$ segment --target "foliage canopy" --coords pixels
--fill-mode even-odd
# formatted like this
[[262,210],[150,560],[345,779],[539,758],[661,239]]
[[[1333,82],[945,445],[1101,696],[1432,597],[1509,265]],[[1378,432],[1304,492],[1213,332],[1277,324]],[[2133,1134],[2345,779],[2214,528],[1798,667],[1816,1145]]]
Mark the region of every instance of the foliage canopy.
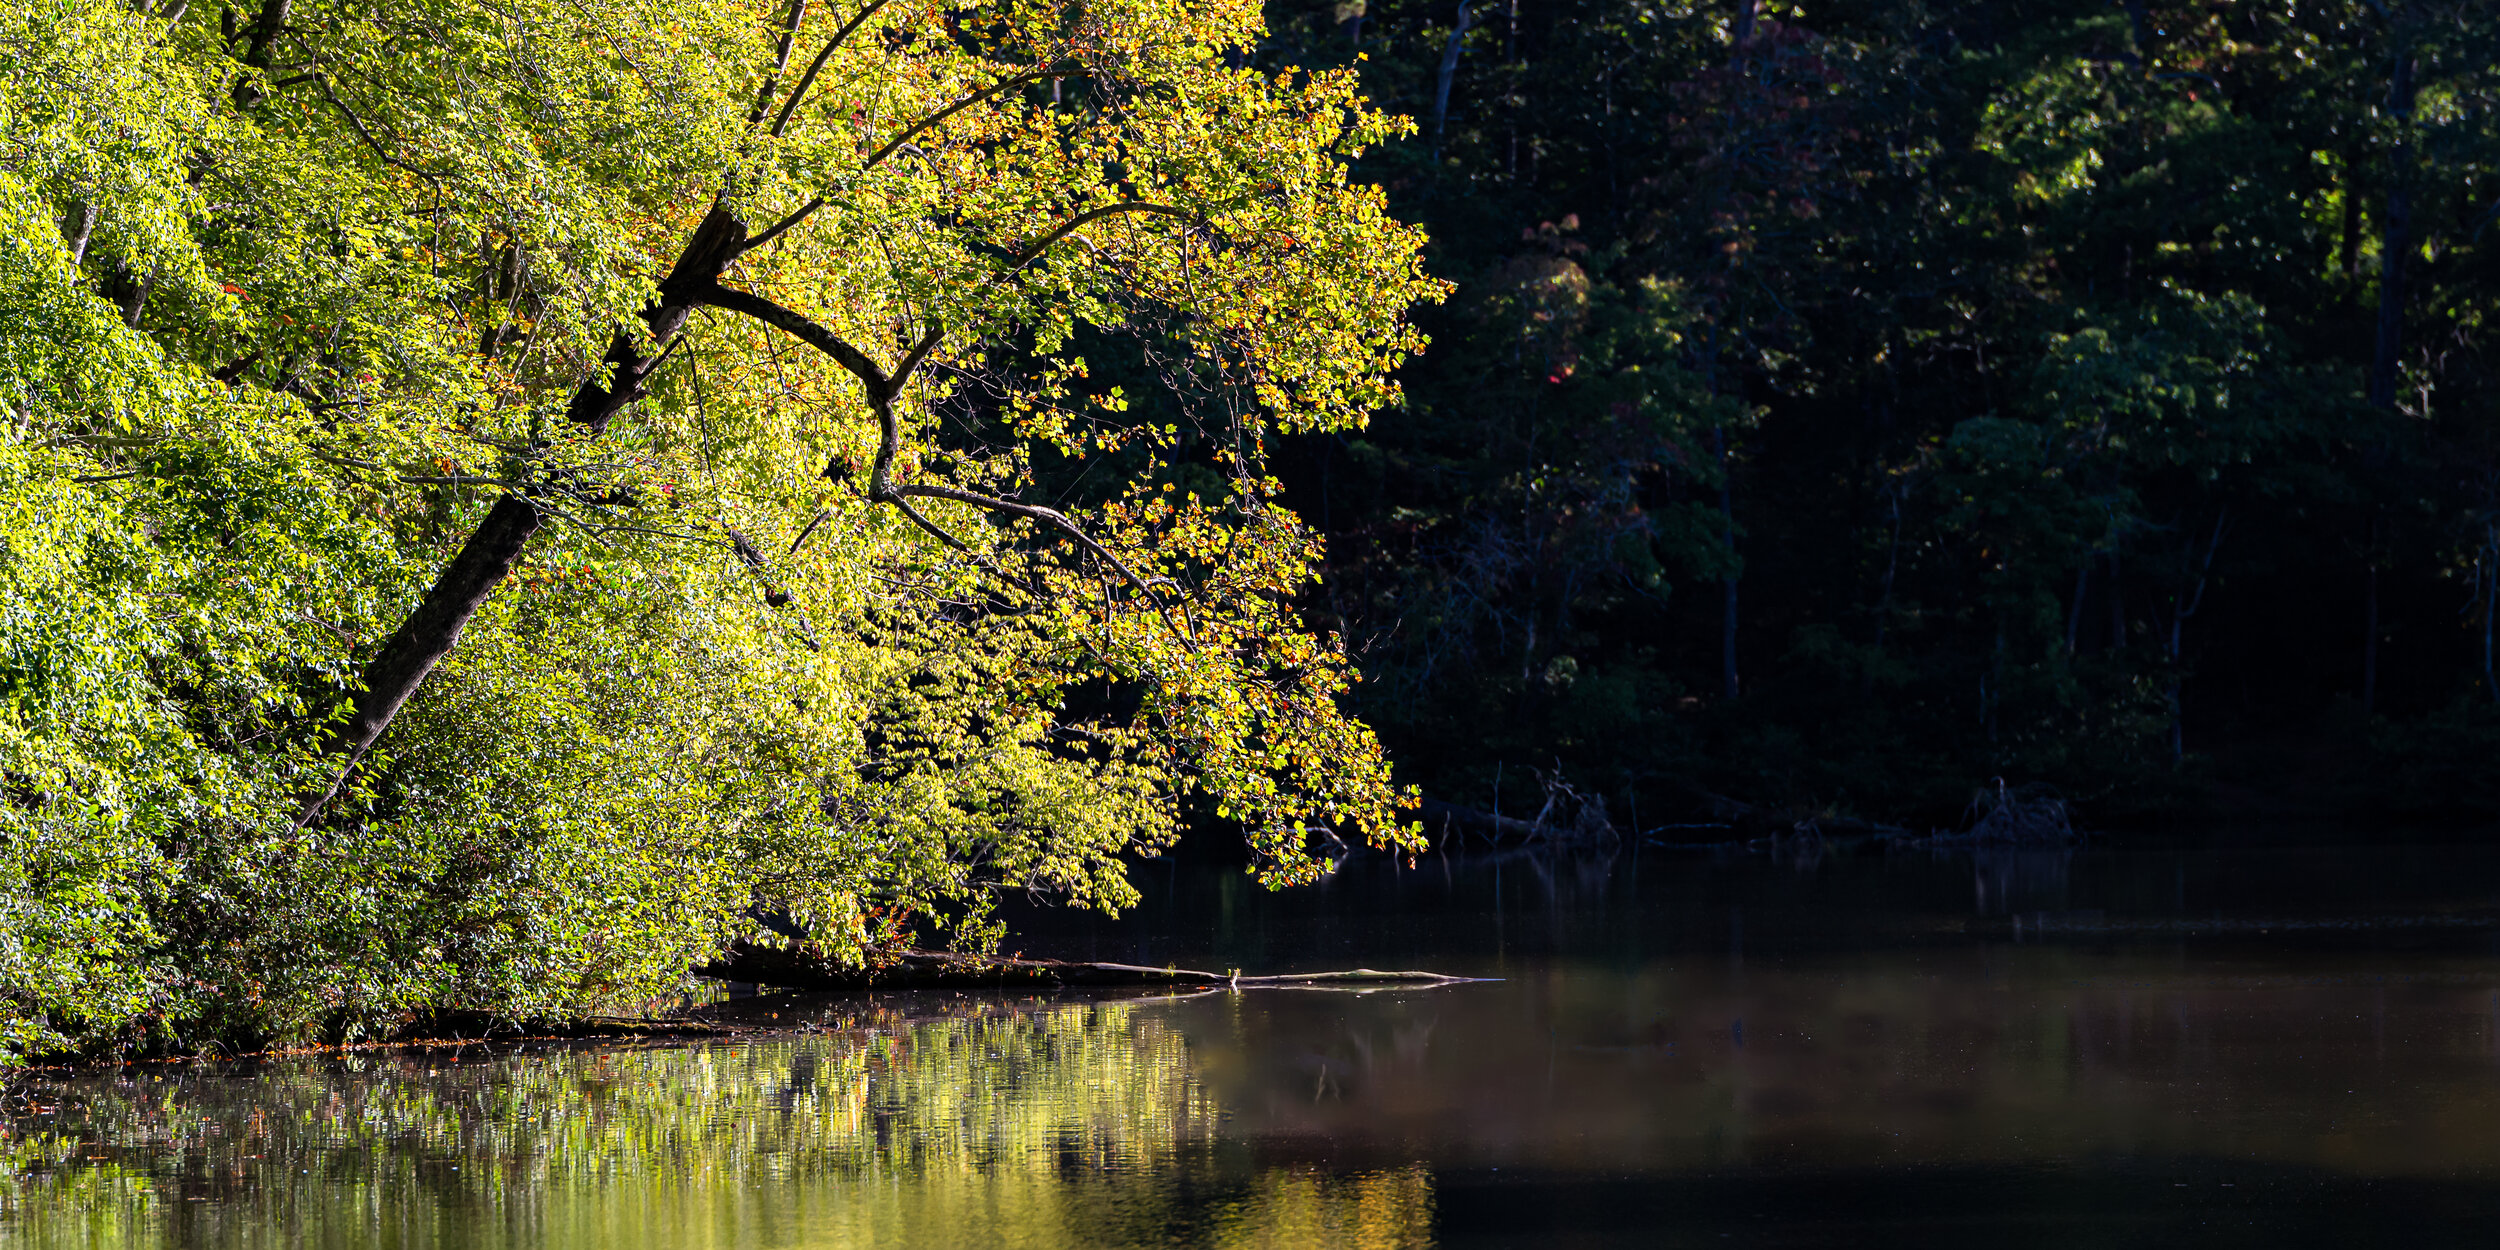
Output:
[[[1266,457],[1278,432],[1352,429],[1397,395],[1389,371],[1422,345],[1404,310],[1439,291],[1349,162],[1403,125],[1363,104],[1348,73],[1257,72],[1224,53],[1259,36],[1257,8],[1228,2],[928,3],[265,0],[256,10],[39,0],[0,21],[0,392],[12,429],[0,452],[0,777],[0,1043],[11,1049],[356,1035],[428,1009],[569,1013],[662,993],[708,954],[770,922],[854,959],[928,921],[980,942],[990,896],[1014,888],[1110,908],[1131,900],[1119,857],[1168,843],[1197,803],[1241,825],[1271,882],[1308,879],[1331,838],[1410,839],[1372,734],[1338,709],[1353,676],[1341,643],[1297,620],[1320,543],[1278,500]],[[1159,423],[1091,376],[1087,355],[1116,347],[1151,362]],[[1095,492],[1065,503],[1039,486],[1035,464],[1105,466]]]

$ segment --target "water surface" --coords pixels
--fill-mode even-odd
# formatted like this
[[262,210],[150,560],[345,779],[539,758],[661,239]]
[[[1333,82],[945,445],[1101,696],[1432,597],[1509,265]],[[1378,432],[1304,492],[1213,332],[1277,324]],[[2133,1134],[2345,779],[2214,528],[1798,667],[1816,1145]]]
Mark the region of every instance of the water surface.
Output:
[[1022,915],[1019,943],[1035,953],[1250,970],[1415,966],[1502,979],[1427,991],[1261,991],[1176,997],[772,996],[785,1031],[736,1043],[404,1050],[245,1064],[164,1065],[11,1086],[0,1241],[24,1246],[1293,1246],[2426,1245],[2500,1234],[2500,854],[2455,848],[2200,852],[2129,851],[1728,859],[1660,855],[1353,864],[1323,888],[1270,897],[1231,872],[1157,864],[1140,871],[1150,904],[1122,920]]

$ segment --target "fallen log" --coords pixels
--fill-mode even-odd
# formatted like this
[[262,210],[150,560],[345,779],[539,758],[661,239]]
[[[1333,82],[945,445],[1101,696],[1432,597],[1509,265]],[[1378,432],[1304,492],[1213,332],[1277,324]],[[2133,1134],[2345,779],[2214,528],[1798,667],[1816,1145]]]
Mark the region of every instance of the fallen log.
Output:
[[1541,827],[1529,821],[1503,816],[1424,796],[1418,814],[1428,834],[1445,838],[1452,829],[1478,834],[1497,842],[1506,837],[1514,837],[1523,841],[1535,839],[1546,831]]
[[723,980],[814,990],[1141,988],[1361,988],[1423,987],[1483,980],[1429,972],[1360,970],[1250,976],[1118,963],[993,957],[913,950],[868,966],[845,966],[801,950],[739,942],[721,959],[696,969],[697,975]]

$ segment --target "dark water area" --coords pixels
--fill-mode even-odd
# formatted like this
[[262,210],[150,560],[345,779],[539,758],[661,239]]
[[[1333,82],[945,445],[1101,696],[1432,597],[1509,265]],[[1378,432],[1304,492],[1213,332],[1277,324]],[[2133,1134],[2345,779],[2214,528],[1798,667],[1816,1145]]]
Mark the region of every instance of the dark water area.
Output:
[[71,1079],[23,1075],[9,1082],[0,1243],[16,1246],[1992,1246],[2487,1245],[2500,1230],[2500,852],[2455,846],[1876,854],[1716,860],[1689,854],[1355,862],[1322,887],[1272,896],[1231,870],[1146,864],[1147,905],[1120,920],[1019,912],[1016,945],[1030,953],[1248,971],[1418,967],[1501,979],[1429,990],[1262,990],[1175,997],[765,996],[784,1031],[731,1042],[404,1050],[238,1064],[159,1065]]

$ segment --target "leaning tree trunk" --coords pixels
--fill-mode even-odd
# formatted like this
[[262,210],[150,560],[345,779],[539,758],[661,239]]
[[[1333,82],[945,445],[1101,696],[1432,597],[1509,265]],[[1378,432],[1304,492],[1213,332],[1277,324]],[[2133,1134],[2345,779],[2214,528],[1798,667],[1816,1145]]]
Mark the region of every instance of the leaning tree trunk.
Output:
[[[362,671],[362,684],[349,717],[332,731],[327,747],[352,762],[371,747],[454,644],[472,617],[515,566],[526,545],[544,523],[544,512],[527,498],[514,493],[499,500],[471,534],[433,586]],[[683,328],[697,304],[693,292],[710,289],[748,242],[744,224],[721,202],[717,202],[695,231],[661,288],[659,299],[641,313],[653,345],[664,349]],[[595,376],[578,387],[568,405],[568,419],[594,433],[602,432],[617,413],[641,396],[664,351],[646,356],[636,335],[616,330],[604,358],[606,381]],[[303,819],[310,820],[329,795],[314,800]]]

